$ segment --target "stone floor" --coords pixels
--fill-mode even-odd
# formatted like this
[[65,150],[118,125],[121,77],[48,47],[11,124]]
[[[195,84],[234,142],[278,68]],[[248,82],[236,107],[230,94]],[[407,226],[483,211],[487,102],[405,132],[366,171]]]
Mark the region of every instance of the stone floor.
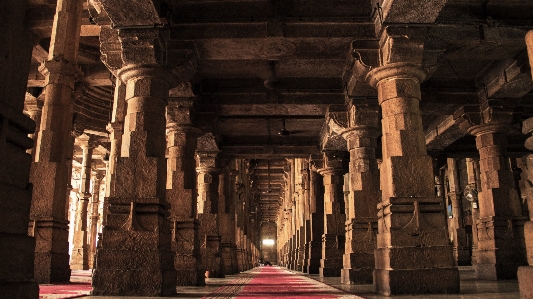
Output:
[[[394,296],[394,298],[420,298],[457,299],[475,298],[492,299],[503,299],[520,298],[517,280],[499,281],[482,281],[474,279],[474,271],[472,267],[459,267],[461,280],[461,294],[420,295],[416,296],[411,295],[399,296]],[[206,279],[207,285],[202,287],[177,287],[177,294],[172,298],[234,298],[228,294],[222,294],[221,290],[229,286],[233,286],[244,277],[251,274],[252,270],[236,275],[229,275],[225,278],[214,278]],[[338,290],[333,290],[336,296],[344,297],[350,293],[361,297],[370,299],[389,298],[389,297],[373,294],[373,285],[345,285],[340,283],[340,278],[321,278],[317,275],[303,275],[314,280],[320,285],[322,281]],[[75,296],[45,294],[40,297],[46,299],[72,298],[113,299],[122,299],[126,297],[103,296],[99,297],[93,296],[85,296],[79,294]],[[88,275],[76,272],[76,276],[73,276],[72,282],[80,282],[90,279]],[[141,298],[158,298],[156,297],[138,297]],[[348,298],[358,298],[353,295]],[[293,272],[300,275],[302,273]]]
[[[408,295],[394,296],[394,298],[414,298],[463,299],[479,298],[488,299],[509,299],[520,298],[517,280],[496,281],[478,280],[475,279],[473,267],[467,266],[459,266],[460,276],[460,294],[443,294],[433,295],[425,294],[416,296]],[[334,277],[322,278],[317,275],[308,275],[319,281],[325,282],[326,284],[353,294],[356,294],[364,298],[375,299],[390,298],[390,297],[378,295],[373,292],[373,285],[350,285],[340,284],[340,277]]]

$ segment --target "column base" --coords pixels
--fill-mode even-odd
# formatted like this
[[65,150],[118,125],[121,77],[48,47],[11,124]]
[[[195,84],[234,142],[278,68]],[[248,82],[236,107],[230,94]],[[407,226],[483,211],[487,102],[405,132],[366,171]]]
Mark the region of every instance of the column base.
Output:
[[459,272],[457,268],[438,268],[434,269],[393,270],[374,269],[374,282],[375,292],[382,295],[388,296],[400,294],[414,294],[437,293],[459,293],[460,287]]
[[520,297],[522,299],[533,299],[533,266],[522,266],[518,268],[518,270],[517,274],[519,283]]
[[37,283],[42,284],[48,284],[56,282],[66,282],[70,281],[71,271],[69,266],[69,262],[70,256],[67,254],[54,253],[46,252],[35,252],[35,267],[34,278]]
[[140,270],[126,269],[97,269],[94,271],[93,280],[93,289],[90,295],[99,296],[169,296],[176,294],[176,270],[152,270],[144,269]]
[[350,269],[342,269],[341,272],[341,283],[344,284],[372,284],[373,282],[373,269],[356,269],[358,270]]
[[205,271],[196,269],[176,269],[176,285],[179,286],[205,286]]
[[498,280],[517,279],[517,274],[518,268],[524,264],[518,264],[514,263],[510,264],[484,264],[479,262],[474,266],[475,272],[475,278],[483,280]]
[[39,298],[39,285],[35,282],[5,282],[0,284],[0,292],[3,298],[31,299]]
[[320,262],[319,260],[310,260],[308,267],[307,265],[306,273],[309,274],[319,274]]

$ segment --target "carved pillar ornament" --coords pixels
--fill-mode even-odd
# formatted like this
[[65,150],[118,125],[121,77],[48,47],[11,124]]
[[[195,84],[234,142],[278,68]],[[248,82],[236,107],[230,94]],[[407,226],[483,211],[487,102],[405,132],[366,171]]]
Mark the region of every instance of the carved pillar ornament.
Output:
[[30,219],[30,230],[35,232],[36,241],[35,266],[35,278],[38,283],[49,283],[63,281],[69,281],[70,277],[68,238],[68,224],[66,212],[67,198],[67,187],[70,182],[70,178],[73,144],[73,137],[71,133],[73,129],[73,105],[72,92],[76,81],[80,78],[81,74],[77,66],[77,56],[81,23],[81,14],[83,3],[77,0],[60,0],[57,5],[54,20],[48,60],[43,63],[39,70],[45,77],[45,96],[40,128],[30,179],[34,186]]
[[310,201],[310,205],[309,209],[310,215],[310,239],[308,243],[308,247],[309,249],[306,273],[309,274],[319,274],[320,260],[322,257],[322,236],[324,232],[324,188],[323,177],[318,172],[319,167],[321,167],[323,163],[323,157],[320,155],[314,155],[309,158],[309,164],[310,170],[309,177],[310,189],[309,193]]
[[100,217],[99,211],[100,199],[100,192],[102,180],[105,176],[105,170],[98,170],[94,176],[93,185],[93,190],[90,204],[89,209],[88,235],[89,257],[89,267],[90,269],[94,268],[94,259],[96,252],[98,228]]
[[374,282],[378,293],[385,295],[408,293],[459,293],[459,273],[455,267],[451,247],[448,243],[445,214],[442,199],[434,194],[432,159],[427,154],[419,106],[421,98],[420,85],[438,65],[438,50],[428,49],[425,41],[427,33],[426,29],[399,27],[388,27],[382,33],[378,48],[358,50],[358,45],[352,45],[355,59],[349,86],[360,86],[363,81],[377,89],[378,101],[382,111],[382,154],[383,160],[380,173],[382,193],[382,200],[378,205],[378,230]]
[[82,162],[80,195],[78,198],[76,209],[75,224],[74,231],[73,248],[71,262],[71,269],[76,270],[85,270],[89,269],[89,249],[87,241],[88,241],[88,229],[87,225],[88,219],[88,203],[92,195],[90,191],[91,181],[91,171],[92,154],[94,147],[94,143],[88,135],[83,134],[83,135],[77,138],[80,146],[83,152],[83,158]]
[[219,179],[218,173],[219,171],[216,164],[216,159],[219,152],[214,134],[208,133],[198,138],[197,145],[196,155],[198,182],[198,192],[197,207],[199,226],[200,250],[203,266],[206,271],[206,277],[224,277],[223,266],[221,256],[221,238],[219,230],[220,221],[218,205]]
[[116,160],[113,196],[109,198],[109,213],[102,237],[102,246],[98,249],[96,268],[93,275],[93,295],[104,295],[165,296],[175,294],[176,274],[173,262],[175,255],[171,250],[171,237],[169,217],[169,205],[166,199],[166,183],[167,175],[165,153],[166,146],[165,133],[165,110],[170,87],[176,85],[177,79],[156,63],[154,47],[159,35],[156,29],[125,29],[118,32],[122,50],[122,67],[116,74],[126,84],[126,97],[127,107],[120,156]]
[[518,267],[526,264],[526,255],[523,240],[524,223],[527,219],[523,216],[520,200],[514,182],[513,175],[507,155],[507,133],[516,130],[512,127],[514,107],[514,103],[511,99],[501,100],[489,99],[480,104],[479,107],[464,107],[455,113],[459,126],[470,134],[476,136],[476,146],[480,155],[479,165],[480,171],[481,190],[478,195],[479,218],[474,220],[477,230],[476,277],[480,279],[509,279],[516,278]]
[[[527,252],[527,265],[519,267],[517,277],[518,275],[519,286],[521,298],[533,298],[533,284],[530,282],[533,281],[533,201],[532,190],[529,190],[527,200],[527,204],[529,212],[529,219],[524,225],[524,233]],[[528,50],[529,60],[533,70],[533,31],[529,31],[526,37],[526,42]],[[527,155],[527,173],[529,186],[531,186],[531,182],[533,182],[533,154]],[[529,118],[523,122],[522,132],[525,134],[529,134],[533,133],[533,118]],[[526,148],[533,151],[533,137],[530,136],[525,143]]]

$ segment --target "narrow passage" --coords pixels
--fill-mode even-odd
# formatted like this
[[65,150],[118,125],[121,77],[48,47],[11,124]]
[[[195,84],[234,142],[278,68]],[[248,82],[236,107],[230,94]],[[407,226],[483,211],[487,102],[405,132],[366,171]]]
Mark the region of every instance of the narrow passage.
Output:
[[312,279],[275,266],[265,266],[256,268],[248,273],[246,277],[241,277],[222,287],[205,297],[206,299],[221,298],[257,299],[266,298],[270,299],[274,298],[301,299],[336,298],[363,298],[349,294]]

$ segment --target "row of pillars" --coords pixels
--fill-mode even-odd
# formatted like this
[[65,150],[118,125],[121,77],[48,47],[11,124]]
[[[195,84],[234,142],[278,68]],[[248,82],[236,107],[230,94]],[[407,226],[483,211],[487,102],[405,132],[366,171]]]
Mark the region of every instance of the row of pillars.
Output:
[[[281,264],[295,270],[323,276],[340,276],[343,283],[374,283],[377,292],[385,295],[411,293],[459,293],[459,274],[456,261],[458,244],[450,244],[444,196],[436,194],[432,159],[427,153],[419,108],[420,84],[426,76],[423,70],[413,65],[396,63],[374,69],[368,75],[368,82],[378,90],[379,107],[348,104],[348,125],[340,133],[346,140],[349,153],[349,168],[342,166],[344,152],[324,152],[323,156],[301,161],[300,165],[309,164],[304,175],[300,176],[305,185],[309,184],[308,192],[294,193],[284,210],[297,215],[280,215],[284,222],[280,228],[279,257]],[[476,145],[479,151],[479,198],[474,209],[475,269],[477,279],[507,279],[519,276],[521,292],[531,294],[527,280],[531,278],[531,267],[521,267],[531,263],[531,253],[526,258],[526,248],[531,252],[531,229],[527,211],[523,211],[516,189],[507,149],[506,133],[510,127],[501,118],[508,118],[505,113],[494,114],[482,123],[468,128],[468,132],[476,137]],[[377,139],[381,132],[382,161],[376,161]],[[480,110],[489,109],[496,111],[499,107],[490,107],[490,103],[482,103]],[[475,162],[469,161],[469,172],[473,171]],[[452,198],[452,204],[457,213],[457,201]],[[349,173],[345,183],[342,175]],[[451,159],[448,167],[455,168]],[[529,198],[529,211],[533,210]]]
[[[383,158],[379,171],[381,190],[376,192],[376,181],[367,182],[367,177],[377,177],[373,136],[364,134],[366,124],[357,123],[357,110],[350,127],[356,129],[355,139],[347,136],[350,155],[350,192],[355,217],[350,219],[352,236],[342,238],[340,219],[346,218],[343,203],[344,196],[336,157],[326,155],[316,167],[323,184],[309,185],[309,194],[323,194],[323,218],[324,230],[320,237],[322,252],[319,270],[325,275],[334,267],[338,267],[338,255],[334,250],[342,252],[342,242],[351,238],[354,263],[349,269],[357,269],[358,249],[364,247],[355,236],[364,222],[369,223],[367,231],[376,224],[373,281],[380,294],[440,292],[459,292],[458,270],[454,266],[452,246],[447,241],[446,219],[442,200],[434,195],[432,160],[427,156],[419,109],[420,85],[427,74],[415,63],[388,62],[371,71],[368,77],[369,84],[377,88],[382,117],[381,125]],[[49,277],[53,280],[68,280],[70,268],[55,266],[68,264],[66,208],[66,187],[70,180],[72,144],[72,90],[80,73],[76,65],[82,5],[81,1],[61,0],[54,21],[49,58],[43,65],[46,83],[44,104],[33,164],[26,150],[33,146],[26,134],[34,133],[34,123],[22,114],[24,85],[16,84],[26,77],[31,53],[30,35],[24,23],[24,2],[7,0],[10,7],[1,13],[9,30],[3,31],[2,59],[6,61],[4,73],[10,75],[2,81],[0,145],[2,194],[1,263],[14,271],[1,271],[2,293],[16,298],[37,298],[38,287],[32,278],[33,257],[35,261],[36,277]],[[94,295],[168,295],[175,292],[176,276],[172,247],[171,206],[166,192],[167,174],[165,133],[168,92],[177,82],[155,60],[154,45],[157,29],[119,30],[123,65],[116,73],[125,86],[125,108],[123,132],[114,132],[114,168],[110,171],[107,221],[97,253],[93,281]],[[521,292],[531,294],[533,238],[533,221],[522,218],[515,202],[509,202],[508,195],[512,186],[505,156],[505,136],[501,126],[488,122],[471,129],[480,152],[481,188],[479,195],[479,216],[476,220],[478,243],[476,271],[479,278],[496,278],[521,263],[508,258],[518,251],[519,236],[525,235],[529,265],[518,270]],[[287,234],[280,249],[280,258],[287,265],[298,263],[302,237],[295,238]],[[381,194],[381,198],[369,196],[373,212],[365,216],[358,208],[356,192]],[[198,210],[215,207],[209,200],[216,192],[212,191]],[[27,235],[28,223],[33,223],[33,230],[44,243]],[[307,218],[294,219],[283,227],[295,226]],[[205,246],[216,246],[217,241],[206,237]],[[311,250],[319,241],[314,239],[308,245]],[[533,45],[532,34],[527,36],[528,46]],[[310,211],[309,222],[315,220]]]

